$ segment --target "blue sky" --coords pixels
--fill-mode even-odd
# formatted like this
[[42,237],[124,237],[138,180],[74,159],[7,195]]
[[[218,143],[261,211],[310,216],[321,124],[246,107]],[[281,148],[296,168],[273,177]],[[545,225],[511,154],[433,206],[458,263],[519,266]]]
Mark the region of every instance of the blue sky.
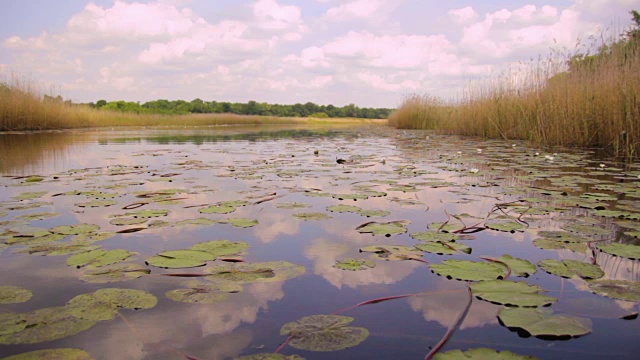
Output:
[[640,8],[640,0],[498,0],[494,1],[368,0],[314,0],[298,1],[276,0],[155,0],[143,1],[105,0],[83,1],[22,0],[5,2],[0,17],[0,77],[16,76],[33,80],[45,91],[79,102],[106,100],[148,101],[154,99],[195,99],[244,102],[251,100],[279,103],[313,102],[323,104],[396,107],[407,94],[427,94],[448,98],[455,97],[469,80],[487,77],[518,66],[551,50],[572,51],[581,43],[590,43],[589,37],[605,31],[618,32],[630,24],[628,11]]

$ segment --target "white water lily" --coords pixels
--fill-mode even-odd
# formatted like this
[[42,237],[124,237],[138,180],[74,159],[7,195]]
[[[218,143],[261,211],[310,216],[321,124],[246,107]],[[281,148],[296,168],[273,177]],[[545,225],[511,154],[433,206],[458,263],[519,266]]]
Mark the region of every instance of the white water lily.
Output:
[[601,167],[599,168],[605,168],[606,166],[607,165],[602,163],[598,165]]
[[541,154],[539,152],[535,152],[534,155],[534,156],[538,156]]
[[479,153],[482,153],[482,149],[478,148],[480,149],[477,149],[478,154]]
[[475,168],[469,169],[469,172],[472,173],[478,173],[479,171],[479,169]]

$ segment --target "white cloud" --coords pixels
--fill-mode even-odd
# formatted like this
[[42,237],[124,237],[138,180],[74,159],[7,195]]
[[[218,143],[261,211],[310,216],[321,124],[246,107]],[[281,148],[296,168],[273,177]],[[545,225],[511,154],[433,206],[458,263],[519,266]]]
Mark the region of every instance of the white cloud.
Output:
[[474,20],[479,16],[477,12],[470,6],[467,7],[456,9],[449,10],[448,13],[452,18],[455,23],[460,24],[464,24]]

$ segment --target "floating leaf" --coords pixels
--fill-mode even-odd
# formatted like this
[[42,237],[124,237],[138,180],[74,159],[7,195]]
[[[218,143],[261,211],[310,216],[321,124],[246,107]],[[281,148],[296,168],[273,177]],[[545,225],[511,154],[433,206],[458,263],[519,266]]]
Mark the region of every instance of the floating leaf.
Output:
[[331,219],[332,217],[324,213],[313,212],[310,212],[306,213],[298,213],[291,215],[299,219],[306,220],[304,221],[311,220],[322,220]]
[[[184,226],[188,225],[203,226],[211,225],[216,223],[215,221],[205,218],[198,218],[196,219],[188,219],[180,221],[176,223],[175,222],[175,226]],[[169,226],[169,223],[156,220],[157,221],[153,223],[149,223],[149,227],[160,227]]]
[[461,228],[462,226],[458,224],[449,223],[437,222],[433,222],[428,225],[428,228],[434,230],[443,232],[448,233],[455,231]]
[[228,296],[229,293],[236,293],[242,291],[242,286],[232,282],[219,282],[215,283],[196,280],[192,280],[180,284],[185,288],[167,291],[165,294],[168,298],[174,301],[188,303],[211,304],[224,299]]
[[596,246],[599,250],[611,255],[632,259],[640,259],[640,246],[636,245],[626,244],[613,243],[611,244],[600,244]]
[[528,307],[533,307],[546,306],[558,300],[554,298],[539,293],[545,291],[541,287],[529,285],[524,282],[518,282],[507,280],[489,280],[487,281],[482,281],[471,284],[470,287],[474,295],[480,299],[502,305]]
[[48,193],[45,191],[41,192],[24,192],[12,197],[14,199],[19,201],[26,200],[30,200],[39,198],[43,196]]
[[383,223],[373,222],[369,222],[361,225],[356,228],[357,231],[361,233],[370,233],[376,236],[386,236],[388,237],[392,235],[405,233],[407,230],[406,225],[410,223],[408,220],[402,220],[400,221],[395,221]]
[[240,253],[247,249],[248,249],[249,245],[245,242],[232,242],[228,240],[213,240],[211,241],[201,242],[190,247],[191,251],[192,250],[204,251],[211,254],[216,257],[223,256],[231,255],[235,255]]
[[87,207],[91,208],[98,207],[107,207],[112,206],[117,204],[117,201],[111,200],[94,200],[92,201],[79,203],[75,204],[76,206],[84,208]]
[[0,304],[22,303],[28,301],[32,296],[32,292],[26,289],[15,286],[5,285],[7,286],[0,286]]
[[269,282],[282,281],[302,275],[305,271],[305,267],[284,261],[271,261],[273,262],[249,263],[226,263],[213,265],[205,269],[205,273],[211,274],[204,279],[218,281],[232,281],[241,283],[262,282]]
[[207,261],[215,260],[216,256],[208,252],[196,250],[172,250],[162,252],[155,256],[147,258],[145,262],[149,265],[165,268],[186,268],[204,266]]
[[76,242],[94,242],[101,241],[114,237],[116,234],[112,232],[91,232],[89,233],[85,233],[79,234],[73,237],[72,240]]
[[357,271],[364,270],[375,267],[375,263],[367,260],[348,258],[342,260],[336,261],[336,263],[333,267],[343,270],[353,271]]
[[51,229],[51,232],[54,233],[66,235],[75,235],[89,233],[94,232],[100,229],[99,225],[89,224],[76,224],[78,225],[64,226],[58,226]]
[[74,348],[59,348],[57,349],[52,349],[38,350],[20,354],[7,357],[1,360],[95,360],[90,354],[83,350]]
[[117,263],[123,261],[134,254],[127,250],[121,249],[107,250],[98,249],[90,251],[84,253],[80,253],[72,256],[67,259],[67,265],[79,267],[90,265],[94,267],[101,267]]
[[504,308],[499,311],[498,318],[503,325],[509,328],[521,329],[533,336],[548,338],[568,338],[581,336],[591,332],[591,321],[588,319],[564,315],[554,315],[550,308]]
[[438,353],[432,358],[435,360],[475,360],[473,359],[482,360],[535,360],[539,358],[531,356],[527,356],[516,354],[506,350],[500,351],[487,348],[474,348],[463,352],[462,350],[453,350],[442,353]]
[[629,281],[625,280],[594,280],[588,281],[588,285],[591,291],[597,294],[608,297],[620,300],[636,302],[640,302],[640,282]]
[[276,209],[277,208],[284,209],[293,209],[308,208],[312,206],[309,204],[297,202],[284,202],[275,204]]
[[47,256],[54,256],[67,255],[89,251],[94,250],[99,248],[99,246],[91,245],[88,243],[79,242],[81,243],[65,243],[59,244],[55,243],[38,245],[28,247],[28,248],[16,251],[16,253],[22,253],[35,254]]
[[40,182],[44,180],[44,178],[39,176],[29,176],[31,177],[27,177],[24,181],[26,183]]
[[368,196],[364,194],[333,194],[332,197],[339,200],[353,200],[355,201],[360,200],[364,200],[368,199]]
[[354,320],[350,317],[335,315],[313,315],[304,317],[296,321],[287,323],[283,325],[280,331],[281,335],[293,337],[289,342],[291,346],[299,349],[313,351],[334,351],[356,346],[366,339],[370,333],[366,328],[346,326]]
[[18,216],[15,217],[15,220],[23,220],[27,221],[42,220],[52,217],[59,216],[59,214],[58,213],[50,212],[38,212],[36,213],[26,214]]
[[349,205],[345,205],[339,204],[341,205],[335,205],[329,206],[328,205],[327,210],[332,212],[345,213],[349,212],[352,213],[359,213],[363,210],[362,209],[356,206]]
[[224,224],[230,224],[234,226],[234,227],[245,228],[252,227],[258,225],[258,220],[245,218],[229,218],[227,219],[219,220],[216,222]]
[[444,260],[441,264],[431,264],[430,266],[431,270],[439,275],[452,279],[468,281],[494,280],[504,278],[507,270],[505,266],[497,263],[489,262],[477,262],[465,260],[451,260]]
[[236,207],[230,206],[216,205],[212,205],[198,210],[200,213],[207,214],[226,214],[234,212],[236,209]]
[[452,242],[458,239],[460,237],[455,234],[441,232],[431,231],[424,231],[426,232],[411,233],[408,235],[412,238],[416,240],[431,242]]
[[111,219],[110,224],[117,226],[125,226],[142,224],[148,221],[148,219],[144,218],[130,218],[123,217],[119,218]]
[[554,240],[556,239],[543,238],[533,240],[533,245],[539,248],[546,250],[558,250],[565,249],[580,253],[585,253],[588,249],[587,244],[577,243],[570,243]]
[[551,274],[567,278],[570,278],[574,276],[578,276],[584,279],[597,279],[604,276],[604,272],[596,265],[574,260],[563,260],[561,261],[550,259],[538,261],[538,266],[547,272]]
[[610,230],[590,225],[568,224],[561,227],[562,229],[570,232],[579,233],[585,235],[591,236],[598,235],[607,235],[611,233]]
[[86,270],[81,277],[82,280],[93,283],[104,283],[131,280],[150,273],[151,271],[148,269],[139,265],[133,264],[127,264],[121,263],[95,269],[91,268]]
[[384,210],[362,210],[358,213],[362,216],[369,217],[383,217],[387,216],[391,214],[391,212]]
[[422,259],[423,255],[420,251],[413,247],[398,245],[376,245],[374,246],[370,246],[364,247],[359,249],[360,252],[368,252],[376,254],[377,257],[386,260],[407,260]]
[[124,216],[128,216],[136,218],[141,218],[145,219],[159,217],[163,217],[168,215],[169,214],[169,210],[159,210],[155,209],[157,210],[141,210],[129,212],[125,212]]
[[414,247],[422,251],[433,253],[441,255],[452,255],[459,252],[470,254],[473,249],[465,245],[453,242],[439,242],[431,241],[424,243],[418,244]]
[[4,313],[0,314],[0,344],[31,344],[54,340],[73,335],[92,327],[96,322],[75,317],[69,312],[67,307],[53,307],[33,311],[26,313]]
[[489,222],[485,223],[485,226],[490,229],[505,232],[515,233],[517,231],[522,231],[526,229],[526,225],[513,221],[508,221],[504,222]]
[[496,260],[506,263],[510,267],[511,271],[511,275],[522,277],[527,277],[535,273],[536,273],[537,269],[535,265],[529,261],[524,259],[515,258],[508,254],[504,254]]

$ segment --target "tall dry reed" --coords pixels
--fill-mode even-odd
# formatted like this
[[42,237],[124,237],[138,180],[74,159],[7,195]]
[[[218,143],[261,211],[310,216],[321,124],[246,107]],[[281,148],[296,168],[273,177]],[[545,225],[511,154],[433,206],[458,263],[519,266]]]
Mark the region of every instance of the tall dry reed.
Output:
[[579,61],[571,61],[571,54],[558,58],[558,54],[526,64],[520,68],[482,81],[469,83],[455,100],[445,101],[429,96],[408,96],[401,105],[389,118],[390,125],[400,128],[433,129],[446,133],[506,139],[526,139],[538,144],[589,147],[607,147],[620,154],[633,156],[640,148],[640,47],[638,41],[609,40],[598,54]]

